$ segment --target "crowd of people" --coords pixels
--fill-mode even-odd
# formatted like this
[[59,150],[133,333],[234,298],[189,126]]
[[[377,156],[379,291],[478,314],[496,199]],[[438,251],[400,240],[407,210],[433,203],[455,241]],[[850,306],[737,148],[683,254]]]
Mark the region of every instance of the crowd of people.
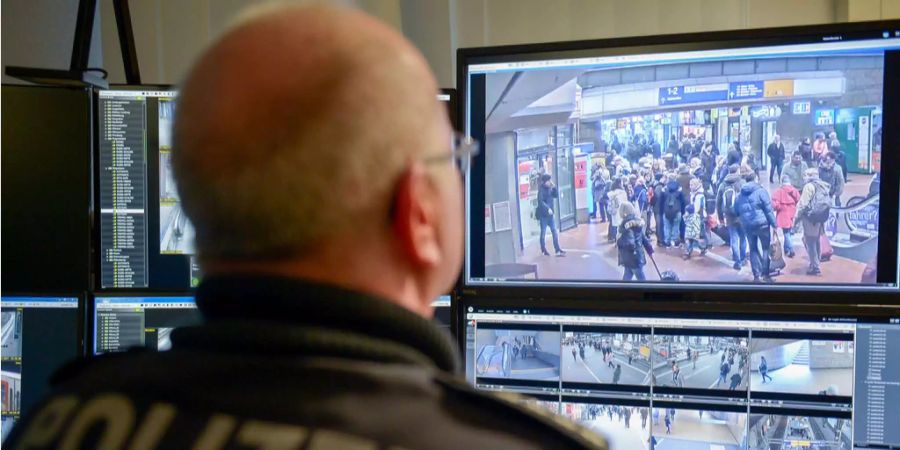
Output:
[[512,356],[512,360],[518,358],[523,360],[529,357],[529,352],[531,357],[534,357],[536,352],[541,350],[537,340],[531,339],[527,342],[522,342],[519,337],[515,337],[511,348]]
[[584,422],[593,422],[606,415],[610,422],[620,421],[626,428],[630,428],[631,418],[635,415],[640,415],[641,419],[641,428],[646,429],[649,413],[647,408],[613,405],[586,405],[581,411],[581,417],[575,419]]
[[[631,350],[626,350],[623,345],[616,345],[614,349],[613,339],[600,337],[583,335],[578,339],[571,338],[569,343],[574,346],[573,351],[574,358],[576,348],[584,361],[584,350],[585,346],[593,348],[595,352],[600,352],[603,360],[610,368],[614,368],[616,356],[614,350],[622,355],[623,359],[626,359],[629,365],[637,358],[641,357],[638,347],[642,345],[649,345],[649,342],[641,342],[637,341],[633,342]],[[623,339],[622,344],[628,341]]]
[[[595,217],[601,223],[608,223],[608,242],[616,244],[619,265],[624,268],[623,280],[646,280],[645,268],[647,255],[653,256],[652,235],[658,248],[680,247],[685,260],[691,259],[696,251],[701,257],[709,250],[711,233],[715,233],[730,246],[733,269],[738,270],[750,263],[754,282],[773,282],[772,275],[780,269],[778,260],[773,266],[770,254],[777,248],[778,257],[792,258],[796,255],[791,238],[796,233],[801,232],[809,260],[807,275],[821,275],[820,261],[828,259],[830,246],[824,236],[824,225],[833,206],[840,206],[846,175],[844,154],[833,131],[827,140],[822,133],[803,140],[789,158],[780,137],[776,136],[767,150],[770,160],[769,182],[780,185],[772,194],[759,181],[760,162],[752,151],[741,152],[738,142],[730,143],[723,155],[715,144],[692,135],[685,136],[679,143],[673,134],[664,152],[658,142],[638,136],[625,148],[615,140],[608,148],[606,158],[593,166],[591,180]],[[545,228],[551,228],[556,255],[564,255],[553,222],[552,200],[555,196],[555,187],[546,175],[539,194],[538,218],[541,222],[541,249],[548,255],[544,242]]]
[[[676,409],[672,408],[668,408],[664,410],[665,412],[663,418],[663,422],[666,428],[666,434],[671,434],[672,430],[672,426],[675,420]],[[659,425],[660,421],[660,408],[654,408],[653,411],[653,417],[652,417],[654,425]]]
[[[746,367],[749,360],[749,351],[744,347],[731,346],[723,350],[720,361],[719,372],[719,377],[716,384],[717,389],[721,383],[727,385],[729,390],[736,390],[743,380],[744,367]],[[737,366],[734,365],[737,361]]]

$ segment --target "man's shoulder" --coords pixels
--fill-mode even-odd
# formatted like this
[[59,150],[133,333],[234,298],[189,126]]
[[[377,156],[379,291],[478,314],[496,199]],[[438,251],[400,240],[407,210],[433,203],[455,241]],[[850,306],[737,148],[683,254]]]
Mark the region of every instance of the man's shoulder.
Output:
[[[523,397],[488,393],[476,390],[459,378],[436,369],[417,365],[351,361],[338,358],[276,358],[252,355],[225,359],[207,358],[203,355],[154,354],[148,353],[113,356],[88,364],[56,389],[53,395],[36,408],[36,414],[25,418],[13,441],[22,443],[47,408],[56,411],[64,406],[69,417],[78,418],[103,405],[112,405],[137,417],[151,418],[161,410],[175,418],[167,425],[163,446],[186,448],[192,446],[214,422],[228,423],[232,440],[261,427],[273,432],[289,430],[304,439],[298,447],[316,448],[309,439],[317,435],[343,439],[348,442],[369,442],[401,448],[607,448],[601,437],[573,423],[523,403]],[[75,431],[59,429],[57,439],[62,439]],[[144,423],[136,420],[132,425],[137,431]],[[170,380],[160,380],[167,373]],[[421,430],[411,434],[408,429]]]
[[515,393],[503,392],[490,392],[477,390],[459,378],[442,374],[436,378],[437,382],[459,401],[496,414],[500,417],[505,417],[518,422],[523,426],[533,427],[533,430],[549,436],[555,436],[563,442],[567,442],[569,446],[582,446],[586,448],[607,448],[607,443],[600,435],[570,420],[553,413],[528,401],[526,397]]

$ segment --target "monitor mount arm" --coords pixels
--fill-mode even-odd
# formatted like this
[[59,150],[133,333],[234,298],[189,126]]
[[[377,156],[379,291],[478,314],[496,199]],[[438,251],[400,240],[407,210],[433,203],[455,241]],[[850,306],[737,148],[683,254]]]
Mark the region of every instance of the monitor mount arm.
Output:
[[[6,67],[6,75],[25,81],[40,84],[87,87],[108,88],[108,82],[104,75],[100,75],[101,70],[88,67],[92,37],[97,5],[97,0],[79,0],[70,66],[68,70],[13,66]],[[128,0],[113,0],[118,34],[127,84],[140,84],[140,74],[129,9]]]

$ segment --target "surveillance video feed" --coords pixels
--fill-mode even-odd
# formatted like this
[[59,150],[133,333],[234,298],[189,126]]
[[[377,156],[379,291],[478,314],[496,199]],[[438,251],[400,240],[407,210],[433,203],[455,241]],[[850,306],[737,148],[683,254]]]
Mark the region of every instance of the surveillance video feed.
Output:
[[563,363],[562,382],[572,382],[633,385],[650,385],[650,350],[651,338],[649,334],[623,334],[580,332],[564,332],[562,344],[562,357]]
[[601,404],[573,403],[566,402],[562,404],[562,414],[586,427],[599,433],[609,442],[610,448],[617,449],[649,449],[650,429],[650,412],[648,407],[610,405]]
[[483,266],[472,272],[473,280],[491,282],[635,282],[743,284],[761,287],[783,284],[875,284],[878,266],[884,48],[848,52],[819,50],[776,58],[750,49],[734,49],[735,55],[715,57],[687,52],[661,56],[655,65],[640,59],[552,68],[486,70],[484,98],[471,98],[472,106],[485,108],[485,214],[484,243]]
[[171,333],[176,328],[168,327],[157,328],[157,351],[166,351],[170,350],[172,346],[171,337]]
[[17,309],[3,311],[0,315],[0,319],[2,319],[2,329],[0,329],[2,333],[2,344],[0,344],[0,352],[4,359],[11,358],[21,358],[22,354],[22,312]]
[[796,449],[806,448],[824,450],[851,450],[851,434],[852,422],[848,419],[820,417],[756,414],[750,414],[750,431],[748,437],[748,446],[749,450]]
[[554,331],[509,330],[478,329],[476,336],[476,373],[477,377],[529,380],[559,380],[560,372],[560,332]]
[[178,194],[171,163],[172,131],[175,109],[175,100],[169,99],[159,101],[159,134],[159,177],[160,225],[160,254],[182,254],[191,255],[195,253],[194,242],[195,233],[192,225],[184,214],[180,206],[180,199]]
[[854,343],[850,341],[832,341],[801,339],[786,339],[754,338],[751,343],[750,369],[751,387],[753,391],[834,396],[852,396],[854,352]]
[[17,416],[4,415],[2,418],[2,428],[0,428],[0,442],[3,442],[10,433],[17,420]]
[[748,338],[738,337],[667,335],[654,335],[653,354],[653,375],[655,386],[685,388],[712,389],[743,391],[747,390],[747,365],[749,358],[749,351],[747,347]]
[[745,441],[747,424],[747,414],[743,413],[707,410],[679,409],[669,408],[653,408],[652,415],[652,439],[656,441],[653,450],[715,449],[720,450],[741,450]]
[[21,411],[22,371],[22,364],[18,361],[7,361],[0,362],[0,385],[2,385],[2,412],[4,414],[17,413]]
[[559,402],[555,401],[541,400],[530,397],[526,397],[525,402],[529,404],[555,414],[559,414]]

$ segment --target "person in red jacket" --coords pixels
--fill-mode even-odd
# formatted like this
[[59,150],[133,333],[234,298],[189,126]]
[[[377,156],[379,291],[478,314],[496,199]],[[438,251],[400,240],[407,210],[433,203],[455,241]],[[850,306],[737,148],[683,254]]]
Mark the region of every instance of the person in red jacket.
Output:
[[776,213],[776,223],[777,227],[782,229],[785,255],[791,259],[795,256],[791,240],[792,228],[793,228],[797,210],[797,204],[800,198],[800,193],[792,184],[789,176],[783,175],[781,178],[781,186],[775,192],[772,197],[773,207]]

